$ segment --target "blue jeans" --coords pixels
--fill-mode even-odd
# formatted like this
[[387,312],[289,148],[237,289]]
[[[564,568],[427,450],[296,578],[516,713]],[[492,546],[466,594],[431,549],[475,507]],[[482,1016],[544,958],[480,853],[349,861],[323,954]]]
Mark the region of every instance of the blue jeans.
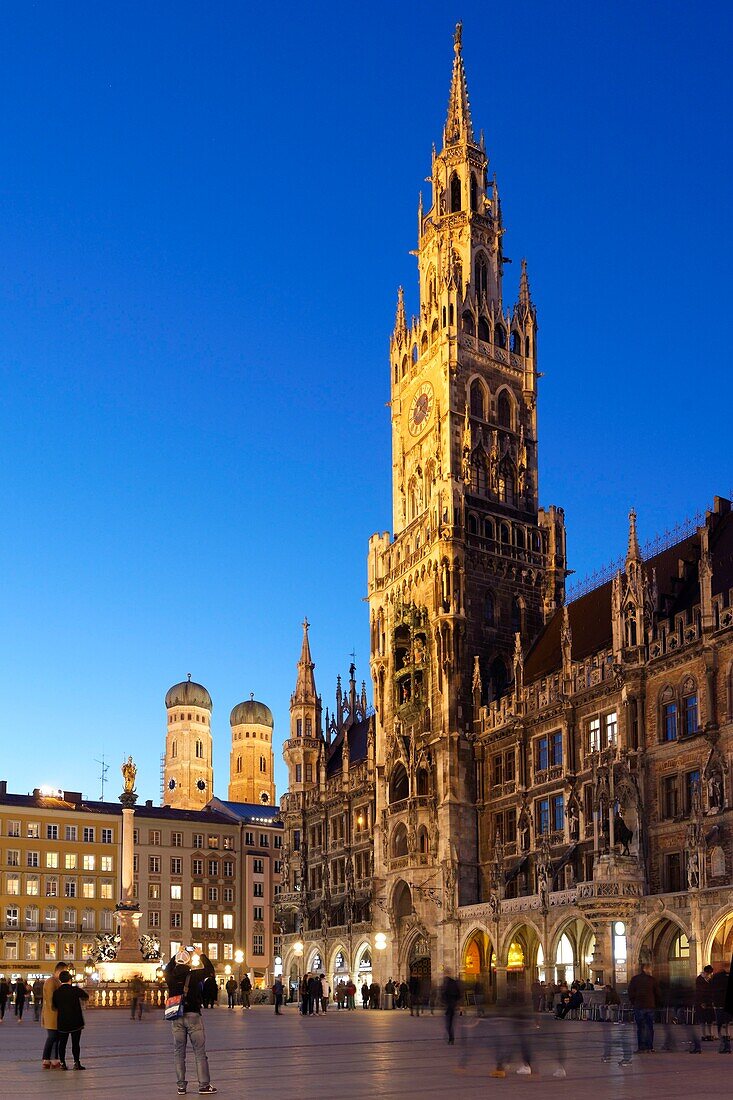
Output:
[[188,1012],[172,1022],[172,1031],[174,1043],[174,1061],[178,1087],[186,1087],[186,1051],[187,1039],[191,1044],[195,1058],[199,1088],[210,1085],[209,1067],[205,1046],[205,1030],[201,1014]]
[[652,1050],[654,1043],[654,1011],[647,1009],[640,1009],[634,1008],[634,1016],[637,1028],[637,1045],[639,1051]]

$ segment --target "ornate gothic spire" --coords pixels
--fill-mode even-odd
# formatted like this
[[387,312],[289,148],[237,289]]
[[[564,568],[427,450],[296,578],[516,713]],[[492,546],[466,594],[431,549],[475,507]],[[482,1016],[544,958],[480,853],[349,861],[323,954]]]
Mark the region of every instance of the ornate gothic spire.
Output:
[[308,633],[309,623],[306,617],[303,623],[303,639],[301,653],[297,666],[298,671],[295,691],[293,699],[298,702],[308,702],[312,703],[316,701],[316,689],[314,675],[314,665],[311,656]]
[[528,307],[532,305],[531,295],[527,272],[527,264],[526,259],[522,259],[521,264],[521,271],[519,289],[519,296],[518,300],[520,305],[524,307]]
[[400,337],[405,335],[407,330],[404,300],[404,292],[401,285],[398,289],[395,328],[395,336]]
[[465,141],[474,144],[474,139],[465,71],[462,55],[462,23],[458,22],[456,26],[454,41],[454,60],[446,124],[444,130],[444,146],[461,141]]
[[636,525],[636,511],[632,508],[629,513],[629,529],[628,546],[626,560],[627,568],[630,562],[641,562],[641,554],[638,539]]

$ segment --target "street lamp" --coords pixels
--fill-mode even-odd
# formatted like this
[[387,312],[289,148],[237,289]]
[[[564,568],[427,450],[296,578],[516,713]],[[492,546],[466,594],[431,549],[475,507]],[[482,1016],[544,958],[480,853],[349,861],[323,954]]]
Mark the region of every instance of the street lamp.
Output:
[[[381,953],[385,951],[387,946],[387,938],[385,932],[376,932],[374,939],[374,945],[376,950]],[[381,974],[382,968],[380,964],[379,971],[380,982],[383,983],[384,979],[382,973]],[[389,1007],[389,1004],[384,1006]],[[385,1002],[386,1000],[386,994],[385,996]]]
[[298,997],[300,997],[301,989],[301,971],[300,966],[304,951],[304,945],[302,941],[298,940],[293,945],[293,951],[297,961],[298,991]]

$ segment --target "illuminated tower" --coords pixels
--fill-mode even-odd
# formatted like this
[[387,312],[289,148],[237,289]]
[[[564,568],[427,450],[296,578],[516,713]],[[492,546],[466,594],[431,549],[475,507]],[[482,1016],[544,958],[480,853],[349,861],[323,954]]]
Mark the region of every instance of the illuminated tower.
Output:
[[200,684],[193,682],[189,679],[171,687],[166,696],[167,722],[163,799],[164,805],[179,809],[202,809],[213,795],[213,773],[211,724],[212,702],[209,692]]

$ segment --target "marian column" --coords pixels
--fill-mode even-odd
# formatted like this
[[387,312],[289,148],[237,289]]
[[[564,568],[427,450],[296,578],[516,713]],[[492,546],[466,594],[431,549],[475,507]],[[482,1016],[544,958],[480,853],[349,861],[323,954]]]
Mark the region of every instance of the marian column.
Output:
[[135,789],[136,767],[131,756],[121,766],[124,783],[123,790],[119,797],[122,807],[121,878],[120,899],[116,906],[119,935],[119,943],[114,961],[99,963],[98,970],[103,981],[125,981],[136,975],[150,980],[154,978],[158,963],[154,961],[143,960],[139,938],[140,908],[134,894],[134,809],[138,797]]
[[134,808],[138,797],[135,789],[136,767],[130,755],[121,768],[125,787],[119,797],[122,807],[121,897],[116,907],[118,919],[120,939],[117,955],[117,963],[139,963],[141,959],[138,928],[141,917],[139,905],[134,896]]

